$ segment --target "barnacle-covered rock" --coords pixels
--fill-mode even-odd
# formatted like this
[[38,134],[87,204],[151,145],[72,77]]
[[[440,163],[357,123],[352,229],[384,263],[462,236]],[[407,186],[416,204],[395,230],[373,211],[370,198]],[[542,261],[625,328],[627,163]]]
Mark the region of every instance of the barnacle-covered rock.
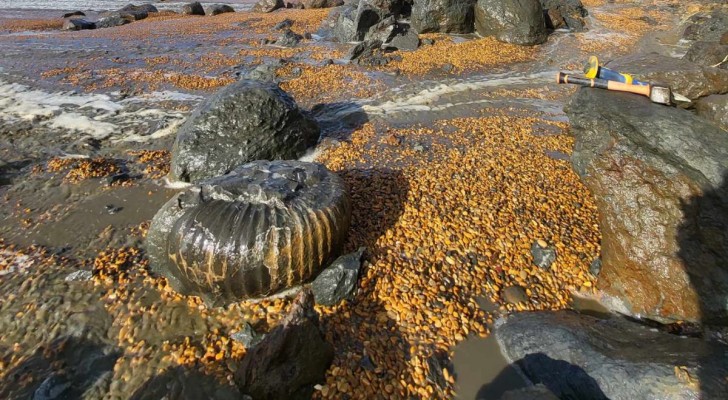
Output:
[[337,256],[345,240],[350,221],[350,201],[343,182],[338,176],[319,164],[296,161],[256,161],[237,168],[229,174],[204,181],[178,194],[165,204],[154,217],[147,238],[148,253],[155,272],[166,277],[174,289],[183,294],[200,296],[212,304],[228,303],[251,297],[267,296],[312,279]]

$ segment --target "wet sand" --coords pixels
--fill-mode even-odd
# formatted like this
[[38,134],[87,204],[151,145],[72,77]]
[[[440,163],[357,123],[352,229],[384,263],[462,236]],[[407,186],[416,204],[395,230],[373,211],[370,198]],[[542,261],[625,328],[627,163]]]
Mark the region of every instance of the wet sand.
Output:
[[[325,134],[313,158],[340,174],[350,187],[355,211],[347,251],[366,245],[369,253],[356,297],[335,307],[319,307],[327,340],[335,346],[336,357],[316,398],[392,398],[488,398],[521,383],[507,368],[488,331],[496,317],[512,312],[573,307],[572,293],[593,294],[594,280],[587,270],[600,251],[595,205],[567,161],[573,144],[562,107],[575,88],[551,84],[557,70],[576,71],[593,50],[606,59],[630,50],[625,44],[640,40],[649,30],[670,28],[676,17],[666,0],[648,6],[590,1],[589,33],[555,32],[543,46],[520,48],[485,39],[431,35],[436,43],[405,55],[401,62],[375,69],[345,64],[340,59],[349,46],[312,39],[291,50],[261,45],[259,39],[276,37],[271,27],[286,18],[293,19],[296,33],[316,33],[328,11],[283,10],[270,14],[237,13],[204,18],[169,16],[151,18],[122,27],[87,32],[21,31],[0,27],[0,51],[7,55],[0,63],[0,120],[2,176],[0,215],[0,271],[11,271],[0,282],[0,379],[26,364],[40,348],[76,331],[63,321],[78,308],[105,304],[98,317],[81,325],[89,338],[119,351],[109,375],[108,396],[126,398],[156,376],[177,367],[204,373],[220,385],[230,384],[235,363],[245,356],[245,346],[229,338],[247,321],[262,333],[275,325],[290,302],[285,298],[241,303],[222,308],[207,308],[199,299],[177,296],[162,278],[151,276],[142,248],[147,222],[172,192],[163,178],[175,129],[200,100],[261,63],[286,58],[281,84],[303,108],[314,108]],[[548,272],[532,265],[529,246],[539,239],[558,249],[558,263]],[[513,284],[524,287],[530,301],[513,304],[504,301],[503,290]],[[65,281],[66,275],[79,270],[92,272],[89,281]],[[34,386],[34,373],[30,372],[14,395]],[[63,161],[72,157],[102,160],[93,165]],[[478,299],[485,296],[495,307],[483,310]],[[431,378],[438,368],[446,370],[444,381]],[[644,15],[651,15],[657,25],[645,22]],[[21,340],[28,329],[38,333]]]

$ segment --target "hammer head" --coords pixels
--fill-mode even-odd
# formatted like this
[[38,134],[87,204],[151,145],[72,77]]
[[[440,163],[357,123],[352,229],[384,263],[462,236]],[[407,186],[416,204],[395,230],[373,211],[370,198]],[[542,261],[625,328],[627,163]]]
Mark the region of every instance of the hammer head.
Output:
[[656,85],[652,85],[650,92],[650,100],[655,103],[667,105],[671,105],[672,103],[671,89],[669,87],[665,86]]

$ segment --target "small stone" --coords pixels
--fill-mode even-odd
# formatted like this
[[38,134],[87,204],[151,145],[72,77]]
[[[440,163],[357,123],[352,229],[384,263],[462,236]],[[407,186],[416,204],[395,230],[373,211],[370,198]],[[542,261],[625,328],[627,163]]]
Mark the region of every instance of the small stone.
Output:
[[124,208],[122,207],[116,206],[112,204],[107,204],[104,208],[108,214],[113,215],[119,212]]
[[292,27],[294,23],[295,22],[289,19],[285,19],[275,25],[274,25],[273,29],[276,30],[281,30],[288,29]]
[[72,31],[95,29],[96,25],[94,23],[87,21],[83,19],[70,19],[65,21],[61,30]]
[[351,295],[356,287],[361,261],[365,248],[363,247],[355,252],[339,257],[314,280],[311,286],[316,304],[331,306],[337,304]]
[[552,247],[542,247],[540,241],[538,241],[532,244],[531,251],[533,258],[533,263],[541,269],[548,270],[556,259],[557,255],[556,249]]
[[420,45],[434,45],[435,43],[436,42],[432,39],[421,39],[420,43],[422,44]]
[[120,182],[127,181],[131,179],[130,175],[126,172],[121,172],[123,173],[118,173],[110,176],[106,178],[106,182],[108,186],[110,186],[118,182]]
[[241,330],[230,335],[230,337],[234,340],[239,342],[243,344],[248,350],[254,347],[264,339],[265,335],[262,335],[256,332],[251,325],[247,322],[245,322]]
[[504,289],[503,294],[503,298],[506,302],[510,304],[526,303],[530,300],[525,290],[522,286],[516,285],[510,286]]
[[297,34],[290,29],[286,29],[280,37],[276,41],[274,44],[279,46],[286,47],[296,47],[303,38],[302,36]]
[[371,358],[368,355],[363,357],[362,358],[360,362],[361,367],[369,371],[373,371],[376,369],[376,365],[372,362]]
[[596,258],[591,264],[589,268],[589,272],[594,276],[596,277],[600,274],[602,266],[602,263],[600,258]]
[[453,71],[454,69],[454,65],[450,64],[451,63],[447,63],[443,65],[442,68],[443,71],[449,73]]
[[92,279],[92,273],[91,271],[83,270],[79,270],[71,273],[65,277],[64,281],[69,282],[73,282],[88,281]]
[[413,150],[419,152],[423,152],[425,151],[425,147],[421,144],[418,143],[413,146]]
[[548,246],[547,242],[541,239],[540,239],[536,241],[540,247],[544,248],[548,247]]

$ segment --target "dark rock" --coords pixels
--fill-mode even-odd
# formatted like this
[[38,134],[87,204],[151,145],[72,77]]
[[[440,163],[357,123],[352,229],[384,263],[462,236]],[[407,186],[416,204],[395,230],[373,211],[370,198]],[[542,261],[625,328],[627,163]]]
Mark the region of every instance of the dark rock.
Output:
[[408,51],[412,51],[416,50],[419,46],[420,42],[418,33],[412,28],[405,25],[401,29],[401,24],[397,31],[390,41],[388,45],[389,47],[393,47],[399,50]]
[[124,25],[135,21],[134,17],[130,14],[121,14],[117,12],[110,12],[101,14],[101,18],[95,22],[96,28],[109,28]]
[[589,271],[593,276],[597,277],[600,273],[602,268],[602,264],[601,259],[597,258],[595,259],[594,259],[590,265],[589,270]]
[[320,164],[295,161],[268,161],[260,160],[238,167],[229,174],[201,182],[176,195],[163,206],[153,219],[147,235],[147,252],[154,272],[166,277],[174,289],[182,294],[199,296],[212,305],[226,304],[244,299],[268,296],[314,279],[339,253],[346,238],[350,219],[350,202],[343,180]]
[[511,315],[504,323],[496,324],[495,336],[505,357],[516,365],[531,382],[545,385],[558,399],[718,399],[728,391],[728,382],[724,378],[728,372],[727,346],[665,333],[621,318],[601,319],[568,311],[519,313]]
[[546,13],[546,22],[547,28],[551,29],[568,28],[573,31],[580,32],[587,30],[584,18],[588,16],[588,12],[580,0],[540,0],[542,7]]
[[728,317],[728,275],[725,270],[728,260],[728,237],[723,233],[728,231],[728,197],[725,193],[725,177],[728,170],[728,143],[725,131],[688,111],[651,103],[646,97],[591,89],[580,89],[567,108],[575,143],[571,164],[594,196],[599,212],[599,219],[602,238],[602,268],[596,288],[623,302],[622,307],[611,305],[618,311],[625,311],[658,321],[682,320],[692,322],[722,321]]
[[289,29],[294,25],[294,21],[293,21],[289,19],[285,19],[275,25],[274,25],[273,29],[276,30],[280,30]]
[[529,298],[524,287],[517,285],[507,287],[503,291],[503,300],[510,304],[527,303],[529,302]]
[[131,180],[131,177],[128,172],[120,172],[107,177],[105,180],[106,180],[106,185],[111,186],[118,183]]
[[337,7],[343,5],[344,5],[344,0],[302,0],[301,2],[305,9],[317,9]]
[[106,204],[104,208],[107,213],[111,215],[116,214],[122,210],[124,208],[122,207],[116,206],[112,204]]
[[521,45],[532,45],[544,43],[547,38],[547,34],[543,10],[539,0],[478,0],[475,6],[475,27],[478,33],[484,36],[492,36],[503,42]]
[[698,41],[693,44],[683,58],[684,59],[703,66],[716,67],[723,69],[728,69],[728,45],[723,45],[716,42],[710,42]]
[[284,7],[287,9],[304,9],[304,5],[302,1],[303,0],[284,0]]
[[710,12],[703,12],[692,15],[686,22],[682,37],[687,40],[708,41],[718,42],[728,26],[728,10],[724,9],[717,9]]
[[205,15],[213,16],[222,14],[227,13],[234,13],[236,10],[232,7],[228,5],[224,4],[217,4],[219,5],[214,5],[208,6],[205,10]]
[[71,31],[94,29],[96,28],[96,24],[90,22],[83,19],[69,19],[63,22],[62,30]]
[[498,400],[560,400],[544,384],[537,384],[533,386],[519,389],[510,390],[504,393]]
[[295,159],[301,156],[318,141],[320,131],[315,121],[301,112],[292,98],[275,84],[246,80],[241,80],[215,93],[198,106],[179,130],[172,152],[171,172],[173,177],[185,181],[195,182],[204,179],[222,175],[239,165],[258,159]]
[[531,253],[533,257],[533,263],[541,269],[548,270],[556,259],[557,255],[556,249],[550,246],[542,247],[538,242],[534,242],[531,247]]
[[63,18],[68,18],[76,16],[86,16],[86,14],[81,11],[74,11],[76,12],[67,13],[63,15]]
[[381,48],[383,44],[381,40],[371,40],[362,42],[355,45],[350,49],[345,57],[345,59],[350,61],[355,60],[366,54],[371,54],[373,51]]
[[69,381],[61,374],[54,373],[44,380],[32,396],[32,400],[58,400],[67,398],[73,383]]
[[242,391],[257,400],[288,399],[310,399],[313,392],[313,385],[324,381],[325,373],[334,357],[333,347],[325,341],[324,336],[319,327],[318,315],[313,308],[313,296],[309,290],[304,290],[294,301],[289,312],[280,325],[274,328],[263,341],[247,353],[235,374],[235,382]]
[[354,291],[356,287],[363,254],[366,249],[362,247],[358,251],[340,257],[318,275],[311,285],[315,300],[317,304],[328,306],[332,306],[339,303],[343,300],[349,298]]
[[124,13],[128,13],[134,15],[135,20],[139,20],[147,18],[149,13],[159,13],[158,9],[153,5],[149,3],[137,6],[132,4],[128,4],[128,5],[120,9],[119,12]]
[[304,37],[298,34],[287,28],[275,42],[274,44],[278,46],[285,47],[294,47],[298,45],[303,38]]
[[376,369],[376,365],[374,364],[369,356],[365,356],[361,358],[360,364],[362,368],[369,371],[373,371]]
[[167,369],[148,380],[131,394],[128,400],[159,400],[163,399],[176,400],[194,400],[203,399],[226,400],[251,400],[250,398],[240,393],[238,389],[231,385],[221,383],[213,376],[208,375],[195,368],[188,368],[180,366],[176,366]]
[[617,59],[606,64],[609,68],[619,71],[633,74],[637,79],[670,85],[674,92],[684,95],[692,100],[712,94],[722,94],[728,92],[728,70],[706,67],[684,60],[680,60],[654,53],[647,54],[637,54]]
[[232,334],[230,337],[235,340],[243,344],[247,350],[250,350],[263,340],[265,336],[256,332],[253,328],[249,323],[245,322],[241,330]]
[[265,13],[269,13],[284,7],[284,0],[260,0],[255,4],[251,10],[252,12]]
[[370,29],[378,23],[384,18],[386,13],[382,10],[373,6],[367,2],[362,0],[359,4],[359,7],[355,6],[346,6],[338,15],[337,21],[333,30],[333,35],[339,42],[344,43],[363,40]]
[[435,32],[452,33],[470,33],[474,31],[474,12],[475,0],[419,0],[413,3],[412,9],[411,20],[412,27],[421,33]]
[[719,126],[728,131],[728,95],[713,95],[698,99],[695,103],[695,109],[698,115],[709,120],[716,122]]
[[181,10],[181,13],[185,15],[191,15],[204,16],[205,14],[204,8],[202,6],[200,2],[193,2],[184,5]]
[[378,40],[384,43],[388,42],[392,36],[395,30],[396,24],[396,20],[393,15],[383,19],[379,22],[370,28],[366,33],[364,37],[364,41]]

